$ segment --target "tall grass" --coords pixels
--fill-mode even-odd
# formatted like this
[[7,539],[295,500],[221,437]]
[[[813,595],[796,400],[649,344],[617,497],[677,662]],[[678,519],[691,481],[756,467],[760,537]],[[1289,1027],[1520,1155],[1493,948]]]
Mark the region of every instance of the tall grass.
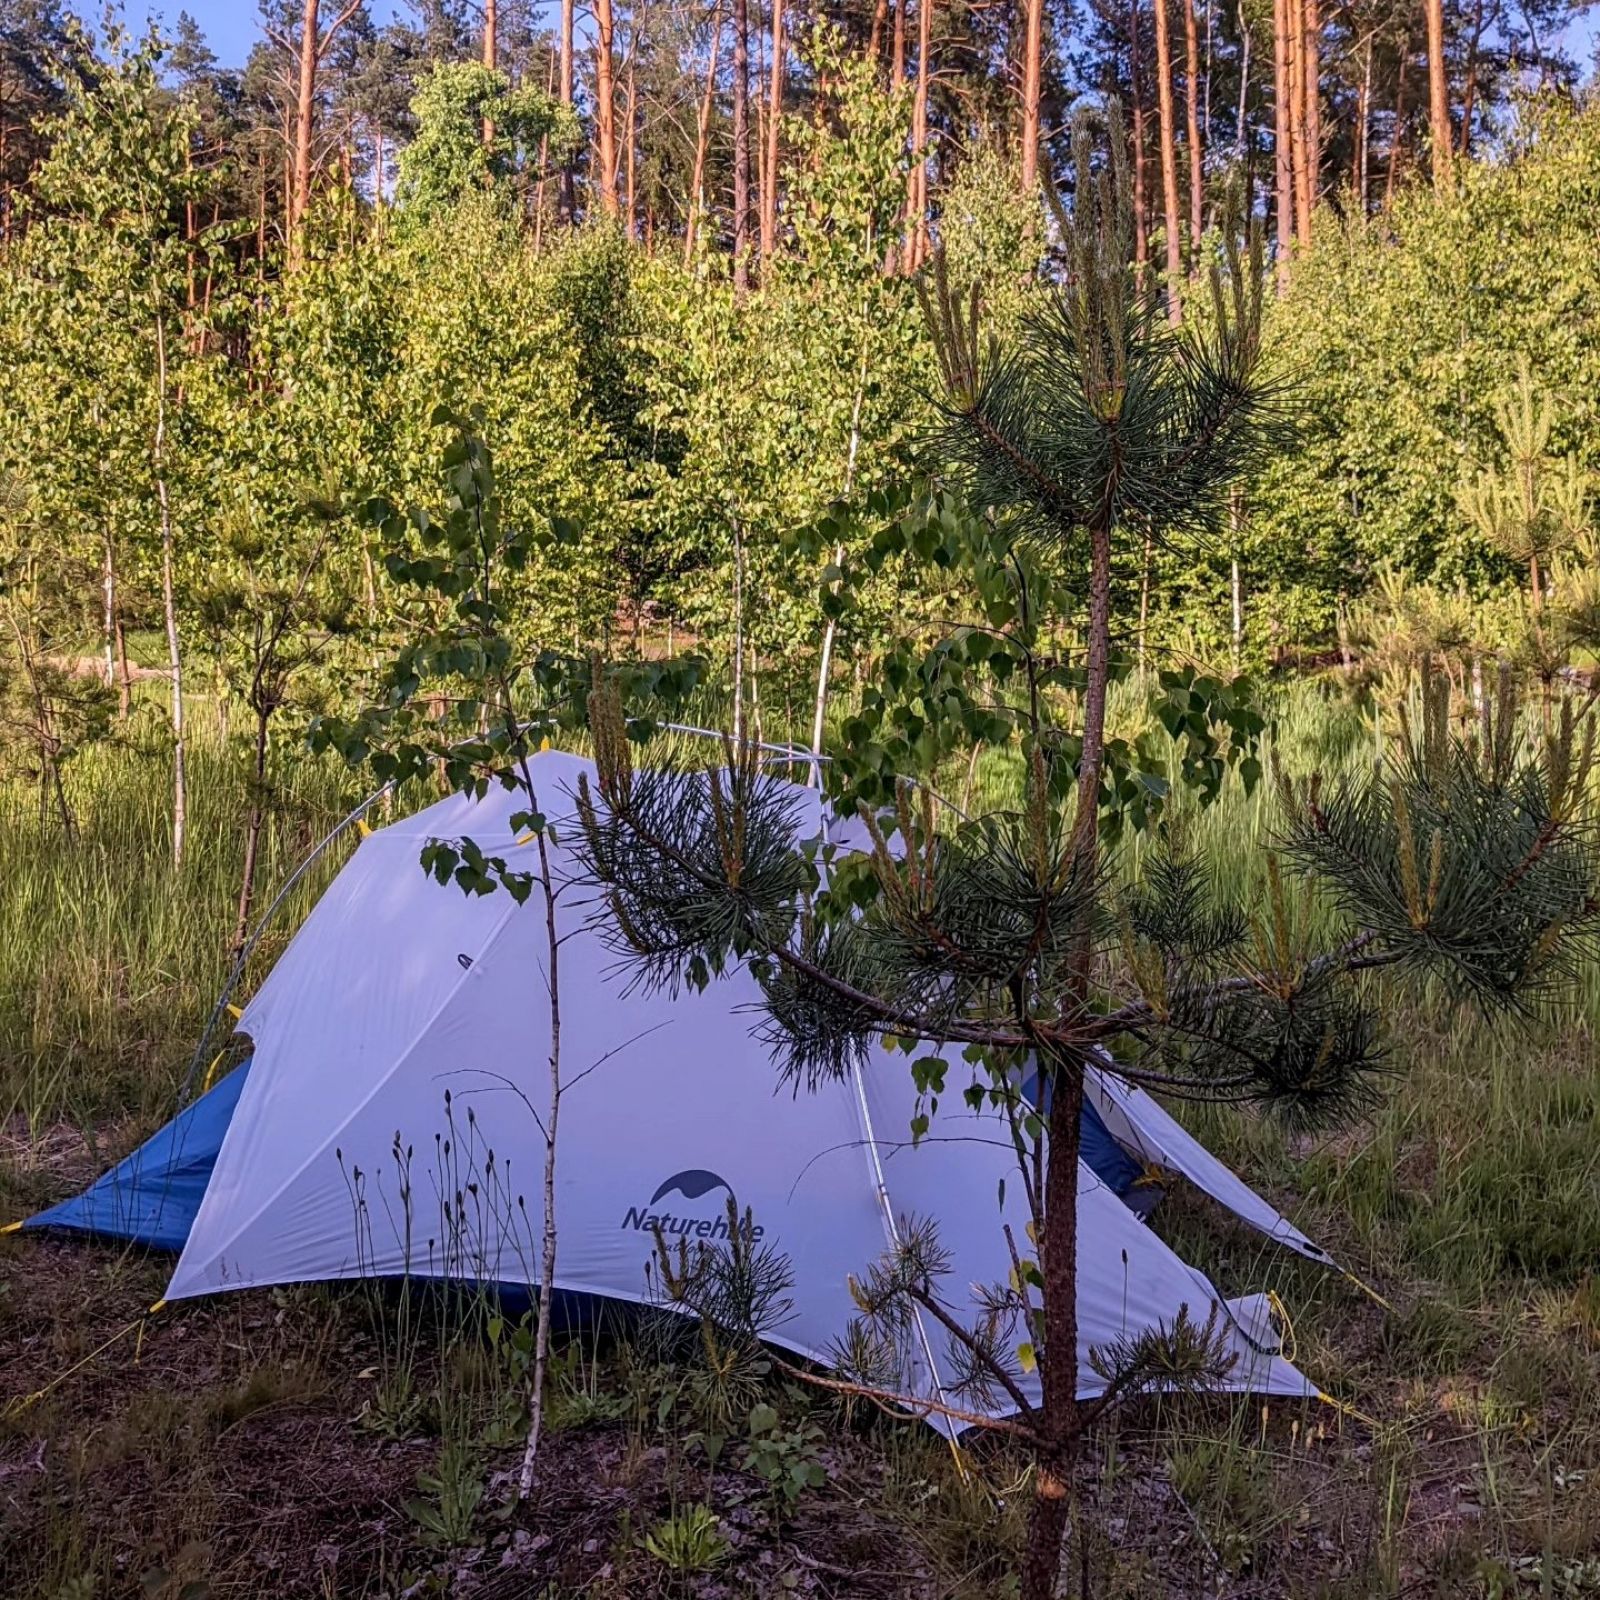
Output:
[[[170,755],[157,740],[142,737],[138,714],[129,736],[85,752],[69,770],[69,795],[79,827],[76,841],[66,841],[55,818],[41,818],[35,794],[20,784],[0,789],[0,1127],[20,1119],[29,1130],[63,1117],[82,1123],[128,1108],[149,1114],[167,1107],[229,968],[229,939],[242,866],[246,765],[200,701],[196,708],[189,755],[190,831],[185,861],[175,870],[171,860]],[[355,782],[339,765],[291,749],[278,761],[271,819],[265,833],[259,882],[270,892],[357,798]],[[255,960],[267,964],[344,858],[338,849],[304,883]]]

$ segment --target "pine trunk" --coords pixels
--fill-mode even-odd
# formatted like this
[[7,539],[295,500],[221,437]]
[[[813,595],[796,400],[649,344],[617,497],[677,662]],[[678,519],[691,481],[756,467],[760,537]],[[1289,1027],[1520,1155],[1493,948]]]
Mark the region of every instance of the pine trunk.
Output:
[[1430,155],[1434,185],[1441,188],[1449,184],[1452,174],[1452,146],[1444,24],[1443,0],[1424,0],[1428,58],[1429,94]]
[[1133,199],[1135,234],[1135,265],[1142,284],[1149,257],[1146,107],[1142,51],[1142,27],[1139,0],[1129,0],[1130,46],[1130,78],[1133,101],[1132,129],[1133,141]]
[[624,159],[625,212],[627,235],[636,241],[639,235],[637,221],[637,162],[638,120],[636,108],[636,72],[634,64],[630,58],[628,72],[627,95],[627,120]]
[[1360,215],[1364,217],[1368,216],[1370,187],[1369,180],[1372,67],[1373,63],[1373,40],[1369,34],[1364,50],[1362,79],[1358,99],[1353,185],[1357,196]]
[[914,272],[920,268],[928,252],[928,90],[931,65],[931,30],[932,0],[918,0],[918,44],[917,75],[913,113],[913,143],[916,159],[912,172],[909,212],[909,270]]
[[760,223],[760,245],[763,261],[770,257],[776,245],[778,198],[778,179],[784,72],[785,37],[783,0],[772,0],[770,81],[767,114],[763,187]]
[[[484,0],[484,23],[482,45],[482,64],[491,71],[496,70],[498,55],[497,22],[497,9],[496,0]],[[482,135],[485,146],[491,145],[496,134],[493,120],[485,116],[482,127]]]
[[1306,221],[1304,243],[1309,242],[1316,207],[1319,201],[1322,148],[1320,105],[1320,43],[1321,31],[1320,0],[1302,0],[1304,35],[1303,91],[1305,104]]
[[[1045,1345],[1039,1359],[1043,1440],[1036,1454],[1034,1489],[1021,1582],[1021,1600],[1056,1600],[1083,1426],[1078,1398],[1077,1259],[1077,1200],[1084,1061],[1053,1053],[1040,1059],[1042,1085],[1047,1099],[1048,1149],[1039,1261],[1043,1282]],[[1078,811],[1073,844],[1080,881],[1092,881],[1098,867],[1098,796],[1104,765],[1105,714],[1111,662],[1111,527],[1105,524],[1090,527],[1090,589],[1082,745],[1078,775]],[[1091,1004],[1095,932],[1087,917],[1073,935],[1068,953],[1070,980],[1066,1003],[1086,1012]]]
[[1043,0],[1026,0],[1026,27],[1023,68],[1021,182],[1024,195],[1032,198],[1038,185],[1038,158],[1040,135],[1040,104],[1042,73],[1042,32]]
[[[574,103],[574,0],[561,0],[559,89],[562,106],[572,107]],[[576,221],[575,185],[573,161],[570,155],[563,164],[561,187],[562,210],[568,223]]]
[[1186,101],[1188,153],[1190,186],[1190,229],[1192,246],[1198,259],[1204,224],[1204,150],[1200,121],[1200,87],[1198,35],[1194,0],[1183,0],[1186,56]]
[[1175,117],[1173,91],[1173,67],[1168,10],[1169,0],[1155,0],[1157,75],[1160,157],[1163,191],[1167,275],[1170,319],[1175,324],[1182,319],[1178,287],[1182,272],[1181,229],[1175,141]]
[[319,0],[304,0],[298,57],[298,79],[289,216],[291,262],[298,262],[303,256],[303,242],[300,236],[301,226],[310,203],[314,104],[319,47]]
[[1295,234],[1301,249],[1308,243],[1311,223],[1312,192],[1307,119],[1305,8],[1302,0],[1287,0],[1291,137],[1295,207]]
[[596,103],[595,110],[598,163],[597,179],[602,209],[609,215],[616,216],[619,208],[617,188],[618,168],[615,114],[613,42],[614,38],[614,18],[611,0],[595,0],[594,12],[596,28]]
[[692,262],[698,222],[705,209],[704,184],[711,118],[714,107],[715,86],[723,31],[723,12],[718,4],[705,84],[698,113],[694,162],[689,194],[689,211],[685,226],[684,263],[686,267]]
[[1483,0],[1475,0],[1472,29],[1466,62],[1461,122],[1457,150],[1463,159],[1470,155],[1472,122],[1477,94],[1479,69],[1479,56],[1484,24],[1484,11]]
[[733,0],[734,46],[734,64],[732,94],[733,180],[733,279],[736,292],[743,294],[749,287],[750,142],[749,129],[749,31],[748,0]]
[[878,76],[882,51],[883,36],[888,17],[888,0],[875,0],[867,50],[867,59],[871,65],[875,82],[879,81]]

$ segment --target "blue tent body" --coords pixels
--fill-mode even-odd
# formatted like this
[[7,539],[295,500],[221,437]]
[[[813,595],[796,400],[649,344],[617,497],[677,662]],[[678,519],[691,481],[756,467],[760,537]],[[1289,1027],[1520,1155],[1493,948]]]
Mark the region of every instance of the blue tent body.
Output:
[[[27,1219],[24,1228],[70,1231],[177,1253],[186,1243],[243,1086],[250,1062],[245,1061],[81,1194]],[[1109,1188],[1143,1216],[1160,1192],[1138,1186],[1142,1166],[1113,1138],[1095,1108],[1086,1101],[1081,1118],[1081,1158]]]
[[30,1218],[23,1227],[66,1230],[110,1239],[131,1241],[154,1249],[180,1252],[189,1235],[241,1091],[249,1065],[248,1059],[185,1109],[179,1115],[82,1193]]

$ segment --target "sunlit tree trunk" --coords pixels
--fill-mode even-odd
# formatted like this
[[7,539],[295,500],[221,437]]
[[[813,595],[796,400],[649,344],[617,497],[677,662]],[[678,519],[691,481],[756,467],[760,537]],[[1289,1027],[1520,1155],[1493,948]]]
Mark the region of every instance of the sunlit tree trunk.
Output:
[[1204,150],[1200,121],[1200,88],[1198,36],[1194,0],[1183,0],[1186,56],[1186,103],[1190,193],[1190,224],[1191,240],[1197,259],[1203,231],[1204,169]]
[[[574,0],[561,0],[559,89],[561,105],[568,107],[574,106]],[[570,154],[563,164],[561,189],[563,214],[570,223],[576,219],[574,160]]]
[[[484,0],[484,22],[482,42],[482,64],[492,72],[496,69],[498,60],[497,13],[496,0]],[[496,133],[493,120],[485,116],[482,128],[483,143],[487,146],[491,144]]]
[[1133,143],[1133,199],[1135,238],[1135,264],[1142,283],[1148,264],[1149,248],[1148,229],[1147,133],[1146,122],[1145,79],[1142,56],[1142,23],[1139,0],[1129,0],[1130,51],[1130,78],[1133,101],[1132,127]]
[[785,49],[783,0],[772,0],[770,81],[767,114],[763,187],[760,223],[760,245],[763,261],[770,257],[776,245],[781,123]]
[[596,29],[596,80],[595,111],[598,164],[597,179],[602,207],[609,216],[618,214],[618,159],[616,137],[613,46],[614,42],[614,18],[611,0],[595,0],[594,13]]
[[689,213],[685,225],[684,261],[686,268],[693,259],[697,226],[705,207],[705,171],[724,18],[719,0],[715,15],[714,28],[704,88],[699,108],[693,171],[689,193]]
[[315,162],[313,144],[316,86],[320,61],[342,29],[360,7],[361,0],[349,0],[325,30],[320,25],[320,0],[303,0],[300,32],[296,47],[297,92],[293,112],[293,131],[287,205],[290,259],[293,264],[303,259],[302,223],[309,209]]
[[1307,102],[1305,8],[1304,0],[1288,0],[1291,143],[1294,187],[1296,237],[1302,249],[1308,241],[1311,227],[1312,185],[1309,133],[1306,114]]
[[892,90],[898,91],[905,82],[905,9],[907,0],[894,0],[894,12],[890,82]]
[[1289,32],[1289,0],[1274,0],[1273,29],[1274,57],[1274,159],[1277,272],[1280,292],[1288,286],[1293,238],[1292,145],[1290,109]]
[[1357,196],[1360,213],[1364,218],[1368,213],[1370,186],[1369,182],[1371,115],[1371,94],[1373,55],[1373,37],[1369,31],[1364,45],[1362,78],[1358,98],[1353,184]]
[[918,0],[918,44],[917,75],[914,99],[912,141],[916,159],[911,175],[909,202],[909,269],[915,272],[921,265],[928,250],[928,165],[930,157],[928,149],[928,92],[931,67],[931,30],[932,0]]
[[1452,174],[1452,146],[1444,24],[1443,0],[1423,0],[1426,27],[1429,83],[1430,158],[1435,187],[1444,187],[1450,182]]
[[639,237],[637,218],[637,153],[639,122],[636,106],[636,67],[631,59],[628,70],[627,97],[627,119],[624,162],[625,212],[627,233],[632,240]]
[[732,95],[733,177],[733,278],[736,291],[742,293],[748,289],[749,275],[750,166],[749,97],[749,31],[748,0],[733,0],[734,60]]
[[297,261],[301,256],[300,225],[309,205],[311,182],[314,103],[318,58],[319,0],[305,0],[298,51],[298,80],[289,217],[291,260]]
[[1022,125],[1021,184],[1025,195],[1032,197],[1038,185],[1038,157],[1040,134],[1040,104],[1042,69],[1042,32],[1043,0],[1026,0],[1026,24],[1022,84]]
[[1321,0],[1301,0],[1303,11],[1304,40],[1303,89],[1305,105],[1305,229],[1302,244],[1309,242],[1315,210],[1319,200],[1322,147],[1320,104],[1321,75],[1320,70]]
[[1461,125],[1458,144],[1459,154],[1464,158],[1470,154],[1472,121],[1476,100],[1479,71],[1479,55],[1484,24],[1484,0],[1475,0],[1472,28],[1466,63]]
[[1173,67],[1168,10],[1169,0],[1155,0],[1155,22],[1160,158],[1163,191],[1169,314],[1174,324],[1182,319],[1178,285],[1182,270],[1181,228],[1175,142],[1175,116],[1173,92]]
[[888,0],[875,0],[867,50],[867,58],[873,70],[874,81],[880,81],[878,77],[881,62],[883,35],[888,19]]

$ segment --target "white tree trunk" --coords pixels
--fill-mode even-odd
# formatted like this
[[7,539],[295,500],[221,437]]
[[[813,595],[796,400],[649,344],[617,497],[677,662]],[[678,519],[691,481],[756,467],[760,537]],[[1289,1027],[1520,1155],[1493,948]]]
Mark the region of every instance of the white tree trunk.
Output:
[[160,519],[162,562],[162,594],[171,688],[171,719],[174,741],[173,792],[173,860],[175,868],[183,863],[187,826],[187,790],[182,657],[175,594],[174,539],[166,474],[167,356],[164,314],[158,311],[156,319],[157,370],[157,415],[153,454]]
[[734,554],[733,581],[734,585],[733,602],[734,620],[732,737],[736,745],[743,741],[743,728],[744,584],[744,565],[742,535],[739,522],[736,516],[731,519]]
[[[831,662],[836,632],[836,622],[830,617],[825,626],[821,652],[815,701],[811,745],[814,756],[820,758],[821,754]],[[851,493],[859,450],[861,414],[867,370],[867,343],[863,336],[863,350],[860,374],[854,400],[844,488],[845,497]],[[818,787],[820,783],[820,762],[816,759],[810,764],[806,781],[806,787]],[[834,564],[841,565],[844,557],[843,546],[835,546]]]
[[[519,1480],[519,1498],[526,1499],[532,1488],[540,1440],[551,1343],[551,1313],[557,1257],[556,1190],[557,1137],[562,1090],[559,961],[560,940],[556,919],[556,887],[552,882],[546,836],[541,828],[537,838],[540,886],[545,900],[548,961],[547,988],[550,1008],[551,1040],[548,1060],[550,1093],[544,1129],[543,1221],[539,1294],[530,1400],[530,1423]],[[522,768],[531,810],[539,809],[525,761]]]

